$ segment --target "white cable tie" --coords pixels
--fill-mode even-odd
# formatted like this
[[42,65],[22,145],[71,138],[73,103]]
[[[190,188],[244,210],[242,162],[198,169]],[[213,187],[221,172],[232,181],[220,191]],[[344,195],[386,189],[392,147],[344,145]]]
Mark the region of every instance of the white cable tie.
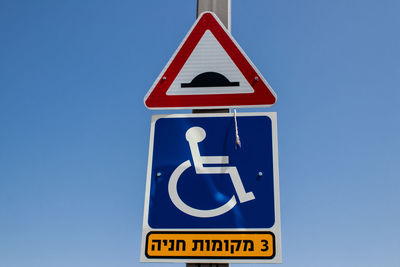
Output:
[[238,129],[237,120],[236,113],[236,109],[234,109],[234,114],[235,128],[236,142],[236,146],[240,148],[241,146],[241,145]]

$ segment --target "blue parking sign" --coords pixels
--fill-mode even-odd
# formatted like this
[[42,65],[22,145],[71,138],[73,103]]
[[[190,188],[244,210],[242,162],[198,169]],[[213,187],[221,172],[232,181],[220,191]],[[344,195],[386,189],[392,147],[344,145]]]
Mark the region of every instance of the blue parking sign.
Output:
[[152,120],[143,229],[144,235],[151,231],[172,230],[186,231],[199,230],[267,230],[280,237],[280,230],[276,122],[276,113],[243,113],[236,116],[228,114],[196,114],[154,115]]

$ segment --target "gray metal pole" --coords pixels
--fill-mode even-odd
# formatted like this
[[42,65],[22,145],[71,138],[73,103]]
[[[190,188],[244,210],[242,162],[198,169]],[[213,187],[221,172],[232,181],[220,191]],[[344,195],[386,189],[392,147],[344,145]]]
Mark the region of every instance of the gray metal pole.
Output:
[[215,13],[229,31],[231,30],[231,0],[198,0],[197,3],[197,17],[203,12],[207,11],[211,11]]
[[215,264],[205,263],[188,263],[187,262],[186,267],[229,267],[229,264],[223,263],[217,264],[213,263]]
[[[231,30],[231,0],[197,0],[197,17],[203,12],[207,11],[211,11],[215,13],[229,31]],[[220,263],[216,264],[208,263],[187,263],[185,267],[229,267],[229,263]],[[193,110],[193,113],[224,113],[229,112],[229,109],[212,109],[208,110]]]

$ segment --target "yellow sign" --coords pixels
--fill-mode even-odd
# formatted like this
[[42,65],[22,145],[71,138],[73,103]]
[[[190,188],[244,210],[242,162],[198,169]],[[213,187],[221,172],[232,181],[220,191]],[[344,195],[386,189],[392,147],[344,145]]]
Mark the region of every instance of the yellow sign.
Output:
[[275,255],[275,238],[273,232],[235,232],[230,232],[149,232],[146,239],[146,256],[149,258],[191,258],[230,259],[272,259]]

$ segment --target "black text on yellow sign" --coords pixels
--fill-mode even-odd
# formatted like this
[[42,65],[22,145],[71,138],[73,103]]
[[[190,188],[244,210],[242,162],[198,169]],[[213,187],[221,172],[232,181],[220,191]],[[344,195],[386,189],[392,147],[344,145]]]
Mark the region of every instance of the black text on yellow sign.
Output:
[[275,238],[273,232],[262,232],[257,232],[151,232],[147,234],[146,241],[146,254],[147,258],[176,258],[199,259],[203,258],[214,259],[272,259],[275,255]]

